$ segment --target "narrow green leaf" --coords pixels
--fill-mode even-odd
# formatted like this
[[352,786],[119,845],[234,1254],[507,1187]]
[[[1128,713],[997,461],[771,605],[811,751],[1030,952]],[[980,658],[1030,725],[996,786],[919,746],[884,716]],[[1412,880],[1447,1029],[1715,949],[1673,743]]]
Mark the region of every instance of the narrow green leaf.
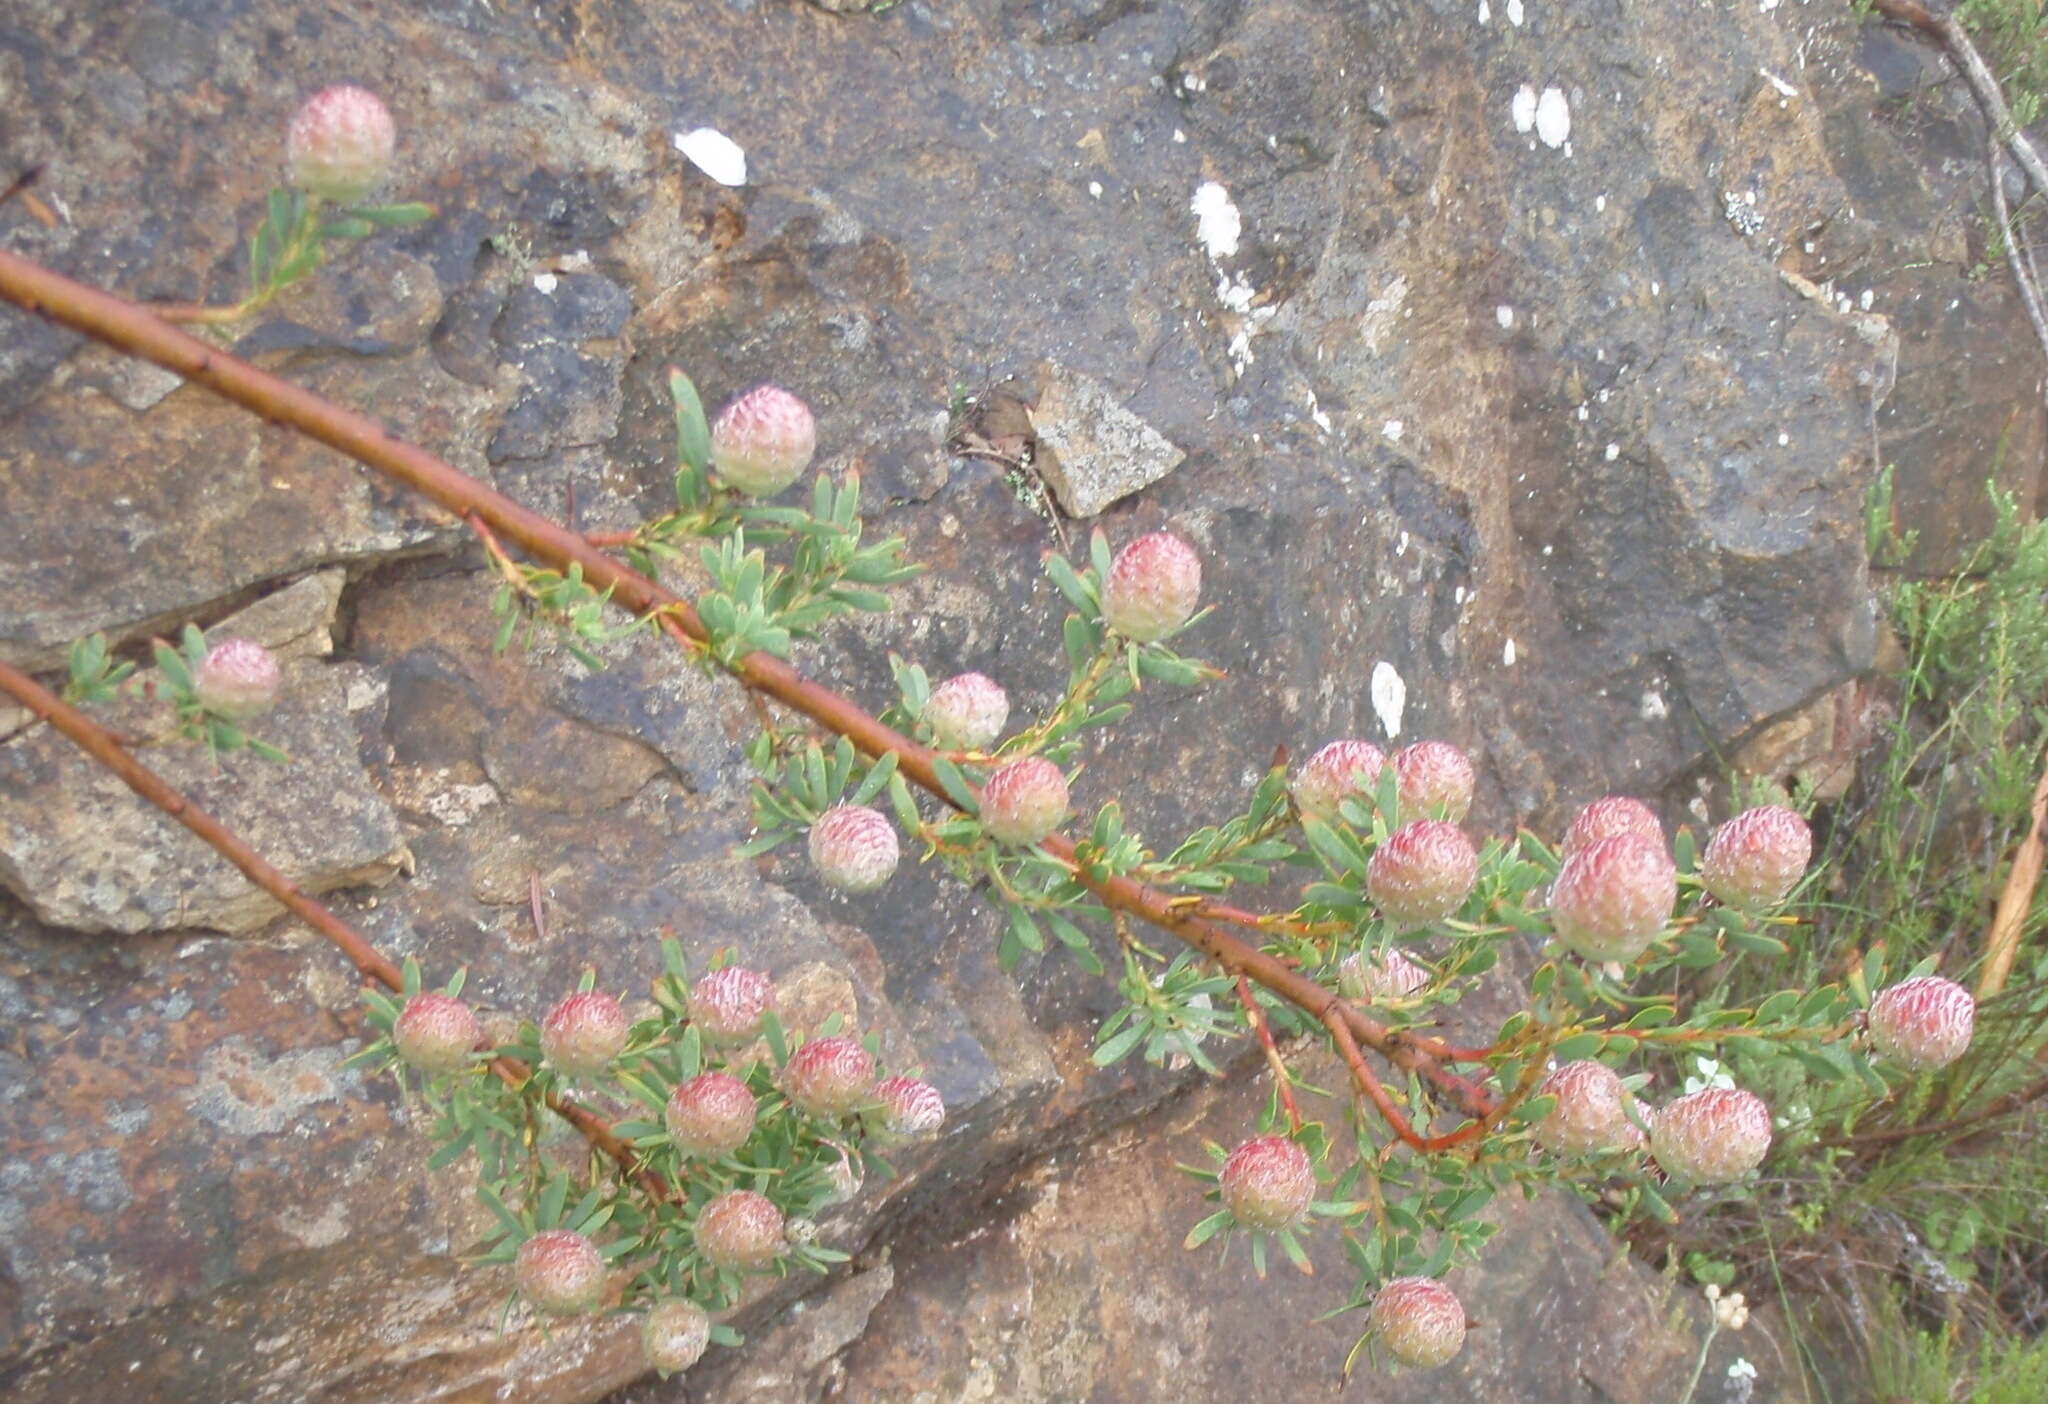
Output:
[[710,435],[707,419],[694,384],[679,368],[670,367],[668,379],[669,391],[673,402],[677,437],[677,457],[680,464],[698,473],[706,472],[709,467]]

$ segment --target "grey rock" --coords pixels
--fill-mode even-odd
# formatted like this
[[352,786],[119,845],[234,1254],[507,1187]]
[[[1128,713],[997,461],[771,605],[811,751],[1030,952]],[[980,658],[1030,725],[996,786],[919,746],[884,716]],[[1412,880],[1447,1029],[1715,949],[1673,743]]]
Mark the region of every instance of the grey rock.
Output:
[[1040,368],[1040,392],[1029,418],[1037,440],[1033,464],[1069,516],[1086,519],[1163,478],[1183,462],[1187,455],[1122,405],[1110,387],[1093,378],[1050,362]]
[[[138,932],[198,929],[248,934],[274,919],[282,908],[187,830],[147,803],[49,727],[36,726],[0,745],[0,881],[48,925],[84,932]],[[386,883],[409,859],[395,816],[364,771],[351,712],[370,676],[358,666],[288,665],[280,705],[249,728],[292,756],[290,765],[275,765],[245,751],[216,758],[197,742],[170,740],[140,748],[139,759],[175,788],[238,833],[261,855],[310,893]],[[157,721],[145,704],[134,704],[114,721],[138,729]]]

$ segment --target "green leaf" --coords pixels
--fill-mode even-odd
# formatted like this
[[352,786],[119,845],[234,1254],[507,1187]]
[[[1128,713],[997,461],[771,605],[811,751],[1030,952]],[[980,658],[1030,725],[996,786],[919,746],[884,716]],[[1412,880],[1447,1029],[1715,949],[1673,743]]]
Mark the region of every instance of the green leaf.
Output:
[[351,208],[349,213],[356,218],[378,227],[387,228],[401,228],[421,223],[433,217],[437,212],[433,205],[419,202],[410,202],[381,206]]
[[428,1160],[427,1169],[436,1172],[447,1169],[463,1156],[470,1148],[474,1140],[474,1131],[467,1131],[435,1152]]
[[898,755],[893,751],[884,754],[880,759],[870,766],[860,785],[853,794],[850,803],[864,806],[886,785],[894,778],[898,763]]
[[1042,952],[1044,948],[1044,937],[1029,909],[1021,905],[1010,907],[1009,918],[1011,931],[1024,948],[1034,953]]
[[1593,1058],[1599,1053],[1605,1042],[1604,1036],[1597,1032],[1585,1032],[1561,1040],[1551,1049],[1551,1055],[1561,1063]]
[[1228,1210],[1219,1210],[1198,1222],[1185,1237],[1183,1247],[1188,1250],[1196,1249],[1230,1226],[1233,1217]]
[[900,774],[892,774],[887,782],[892,807],[899,822],[906,834],[915,834],[918,830],[921,820],[913,797],[906,782]]
[[364,238],[374,233],[377,226],[363,217],[339,216],[322,221],[318,232],[321,239],[342,238]]
[[700,473],[709,470],[710,434],[707,419],[694,384],[679,368],[670,367],[667,385],[673,402],[677,439],[677,457],[680,464]]
[[1066,598],[1083,616],[1091,617],[1099,613],[1100,606],[1093,593],[1060,554],[1048,552],[1044,562],[1047,575]]
[[956,764],[943,757],[937,757],[933,765],[935,775],[949,800],[963,812],[971,815],[978,814],[978,804],[964,774]]

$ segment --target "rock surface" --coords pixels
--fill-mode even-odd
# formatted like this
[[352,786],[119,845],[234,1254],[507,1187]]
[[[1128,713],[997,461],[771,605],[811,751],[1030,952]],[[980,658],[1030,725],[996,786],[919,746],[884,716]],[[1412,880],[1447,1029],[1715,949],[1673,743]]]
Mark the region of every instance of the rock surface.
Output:
[[[1082,777],[1083,805],[1116,796],[1153,840],[1222,815],[1277,747],[1377,728],[1369,679],[1403,680],[1401,737],[1466,743],[1483,771],[1479,826],[1552,822],[1575,801],[1614,788],[1675,802],[1703,763],[1842,684],[1874,649],[1860,505],[1877,451],[1901,464],[1900,502],[1931,518],[1986,471],[2005,432],[2009,482],[2041,441],[2038,362],[1999,279],[1965,278],[1971,136],[1911,45],[1800,7],[1632,6],[1600,11],[1411,1],[593,4],[559,12],[373,0],[347,9],[19,0],[0,33],[0,118],[11,159],[45,165],[46,224],[0,204],[0,240],[73,274],[152,299],[235,297],[262,196],[297,99],[345,69],[389,98],[402,129],[395,190],[443,212],[339,253],[234,343],[579,526],[615,528],[665,501],[672,447],[663,368],[683,365],[713,406],[764,379],[796,388],[819,411],[824,471],[860,471],[875,529],[933,565],[895,612],[799,651],[807,671],[870,702],[887,698],[889,650],[936,675],[975,668],[1031,716],[1057,688],[1059,612],[1040,553],[1059,543],[1001,468],[945,452],[950,406],[1046,360],[1101,388],[1188,457],[1101,517],[1113,540],[1171,526],[1198,542],[1218,608],[1186,641],[1230,671],[1203,694],[1149,696]],[[386,807],[417,871],[336,897],[392,955],[467,966],[497,1011],[536,1013],[595,965],[606,988],[635,992],[654,970],[653,937],[672,929],[695,960],[726,946],[800,991],[805,1009],[850,1011],[941,1085],[952,1111],[938,1143],[841,1226],[861,1269],[788,1327],[771,1297],[743,1322],[772,1357],[721,1361],[717,1395],[810,1398],[836,1378],[860,1398],[904,1389],[1137,1398],[1128,1382],[1183,1365],[1219,1390],[1326,1385],[1340,1329],[1295,1334],[1305,1303],[1327,1303],[1334,1278],[1258,1294],[1170,1246],[1194,1202],[1164,1168],[1243,1124],[1247,1102],[1189,1103],[1108,1144],[1186,1075],[1086,1067],[1108,986],[1049,963],[1012,978],[994,969],[995,918],[971,893],[904,871],[882,895],[838,898],[792,857],[732,858],[743,834],[750,711],[732,692],[640,641],[591,674],[555,648],[494,657],[482,561],[454,523],[326,452],[73,338],[0,309],[0,656],[42,667],[79,636],[210,622],[316,567],[343,573],[338,660],[293,664],[295,695],[333,703],[280,739]],[[258,941],[120,934],[187,924],[212,861],[139,822],[100,862],[51,852],[51,814],[108,813],[95,778],[31,730],[0,754],[35,756],[44,802],[0,820],[39,913],[0,897],[0,1391],[23,1400],[134,1397],[592,1400],[637,1371],[629,1329],[613,1322],[497,1334],[502,1281],[451,1266],[482,1228],[460,1175],[433,1176],[397,1097],[338,1068],[360,1037],[353,973],[287,923]],[[1469,1284],[1482,1333],[1460,1376],[1475,1398],[1560,1350],[1551,1302],[1597,1302],[1614,1329],[1547,1398],[1670,1398],[1663,1301],[1575,1213],[1518,1221]],[[714,125],[747,148],[749,184],[718,187],[673,150],[673,134]],[[315,823],[318,789],[272,791],[280,842]],[[971,1239],[989,1195],[1022,1184],[1032,1206]],[[1202,236],[1195,193],[1236,215],[1234,240]],[[133,868],[151,879],[101,901],[90,871]]]

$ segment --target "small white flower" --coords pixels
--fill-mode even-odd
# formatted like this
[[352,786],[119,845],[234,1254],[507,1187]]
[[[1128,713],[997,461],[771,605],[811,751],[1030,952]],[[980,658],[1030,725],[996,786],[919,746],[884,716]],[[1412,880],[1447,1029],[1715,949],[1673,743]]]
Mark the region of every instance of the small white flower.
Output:
[[1755,1379],[1758,1373],[1756,1367],[1745,1358],[1738,1358],[1728,1366],[1727,1376],[1732,1379]]

